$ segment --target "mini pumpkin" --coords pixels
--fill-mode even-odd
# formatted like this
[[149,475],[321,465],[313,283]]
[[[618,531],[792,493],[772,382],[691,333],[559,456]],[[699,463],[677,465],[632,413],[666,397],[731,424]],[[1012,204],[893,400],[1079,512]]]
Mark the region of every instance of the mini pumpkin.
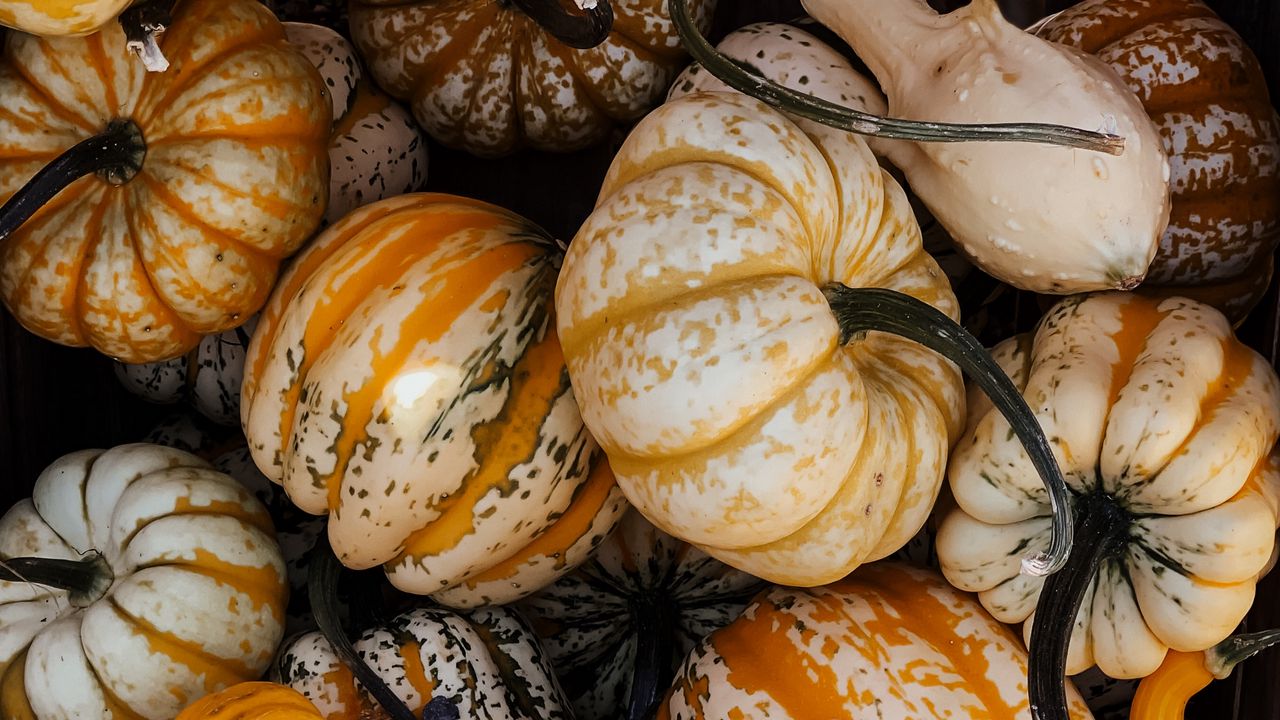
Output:
[[616,523],[626,505],[582,420],[563,363],[551,300],[561,250],[544,232],[523,218],[485,203],[447,195],[417,194],[388,199],[357,210],[316,239],[291,265],[262,316],[249,350],[242,401],[243,424],[255,463],[306,512],[329,515],[328,536],[343,564],[356,570],[382,565],[395,586],[457,607],[511,601],[549,583],[583,561]]
[[649,719],[684,657],[707,634],[735,619],[752,595],[765,584],[758,579],[729,567],[652,526],[637,512],[631,510],[588,563],[520,603],[519,608],[530,619],[571,702],[577,720],[605,720],[621,716],[638,719]]
[[[173,66],[165,73],[149,73],[125,54],[125,36],[117,23],[85,38],[49,40],[19,33],[9,37],[0,66],[0,92],[7,112],[0,114],[0,199],[8,200],[0,211],[0,296],[22,325],[40,336],[65,345],[90,346],[124,362],[147,362],[177,357],[194,347],[201,337],[240,325],[265,302],[280,263],[314,231],[325,211],[328,177],[327,142],[331,119],[320,77],[303,55],[286,41],[280,23],[256,0],[180,0],[160,42]],[[32,179],[48,163],[51,169]]]
[[[559,0],[517,0],[499,3],[488,0],[387,2],[383,0],[352,0],[349,24],[355,41],[379,85],[396,98],[409,103],[418,122],[441,143],[481,156],[504,155],[526,145],[540,150],[570,151],[601,141],[614,125],[638,118],[661,99],[684,54],[667,14],[666,0],[620,0],[578,3],[597,24],[588,42],[568,44]],[[692,0],[693,11],[704,30],[709,24],[715,0]],[[607,9],[611,7],[612,27],[607,27]],[[570,29],[582,22],[569,20]]]
[[1049,525],[1043,493],[1027,468],[1024,452],[1007,438],[1008,426],[982,399],[971,396],[966,433],[953,455],[948,472],[956,507],[942,521],[936,547],[944,574],[957,587],[974,592],[998,620],[1024,624],[1032,653],[1033,686],[1043,708],[1059,707],[1061,697],[1049,698],[1055,680],[1097,664],[1108,676],[1138,678],[1156,671],[1169,650],[1192,652],[1209,648],[1233,631],[1251,606],[1257,578],[1272,556],[1280,508],[1280,453],[1272,452],[1280,432],[1280,383],[1269,363],[1236,339],[1226,318],[1213,308],[1185,298],[1151,299],[1133,294],[1109,293],[1063,300],[1043,318],[1035,333],[1008,339],[993,352],[1035,410],[1072,489],[1077,518],[1076,545],[1066,569],[1046,580],[1019,573],[1019,556],[1045,543]]
[[[710,634],[687,657],[657,716],[658,720],[747,717],[773,720],[823,718],[988,718],[992,720],[1031,720],[1027,696],[1027,654],[1018,638],[992,617],[970,596],[951,589],[936,573],[893,563],[878,563],[862,567],[849,577],[831,585],[809,589],[776,588],[758,596],[734,622]],[[1080,720],[1092,718],[1083,701],[1072,691],[1070,717]]]
[[184,709],[175,720],[323,720],[323,715],[302,695],[291,688],[266,682],[245,682],[207,696]]
[[[1041,37],[1089,52],[1112,68],[1138,97],[1158,130],[1171,165],[1172,210],[1145,284],[1156,289],[1209,302],[1238,320],[1259,300],[1270,282],[1272,252],[1280,238],[1280,116],[1271,104],[1261,66],[1241,37],[1200,0],[1086,0],[1049,19],[1037,32]],[[1218,287],[1217,293],[1201,294],[1201,285]]]
[[83,35],[97,31],[112,21],[135,0],[0,0],[0,24],[23,32],[44,36],[66,36]]
[[188,453],[153,445],[140,444],[72,453],[56,461],[37,478],[31,499],[16,504],[0,520],[0,699],[0,714],[7,718],[167,719],[201,696],[259,676],[269,666],[282,636],[287,587],[284,566],[266,509],[240,484]]

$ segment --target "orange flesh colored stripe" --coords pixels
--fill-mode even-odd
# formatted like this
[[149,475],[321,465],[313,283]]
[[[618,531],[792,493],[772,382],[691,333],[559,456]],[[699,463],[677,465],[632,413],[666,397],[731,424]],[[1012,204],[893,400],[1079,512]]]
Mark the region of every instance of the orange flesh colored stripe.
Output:
[[404,677],[421,699],[421,704],[413,710],[415,714],[421,714],[424,709],[433,696],[435,684],[433,679],[428,673],[421,659],[421,647],[419,643],[411,641],[400,646],[399,651],[404,663]]
[[234,565],[205,550],[196,549],[194,560],[155,563],[150,567],[174,567],[206,577],[219,583],[229,585],[250,598],[256,611],[267,607],[277,620],[283,620],[283,612],[287,599],[288,587],[285,579],[272,566],[260,567]]
[[218,693],[205,696],[182,711],[174,720],[204,720],[215,717],[219,720],[248,720],[252,718],[275,718],[320,717],[318,710],[306,697],[292,688],[267,682],[256,681],[238,684]]
[[27,698],[24,675],[27,655],[27,650],[23,649],[4,669],[0,677],[0,715],[9,720],[37,720]]
[[444,552],[454,547],[465,537],[475,532],[474,512],[477,501],[496,488],[505,493],[511,490],[511,470],[534,454],[541,440],[539,431],[556,400],[563,393],[564,359],[555,329],[555,323],[549,312],[546,333],[542,340],[530,345],[512,369],[506,403],[494,421],[473,427],[472,434],[480,467],[463,482],[462,489],[440,504],[441,514],[426,526],[410,535],[397,562],[407,557],[418,561]]
[[330,137],[332,142],[350,133],[355,126],[356,122],[383,111],[390,107],[392,103],[391,99],[367,81],[362,79],[357,85],[355,91],[355,101],[345,115],[335,121]]
[[1180,720],[1184,718],[1186,705],[1192,696],[1207,687],[1214,677],[1207,668],[1203,651],[1189,653],[1170,650],[1159,668],[1153,673],[1140,681],[1130,709],[1130,720]]
[[[556,567],[561,569],[566,561],[564,553],[589,531],[593,522],[617,483],[606,460],[600,458],[587,480],[574,495],[570,505],[557,521],[525,547],[512,556],[467,580],[463,585],[473,587],[485,583],[500,581],[514,576],[521,567],[533,557],[557,557]],[[623,554],[624,564],[632,564],[630,555]]]
[[354,674],[334,655],[332,668],[321,677],[322,683],[325,687],[332,688],[335,692],[340,708],[326,717],[326,720],[351,720],[364,717],[368,714],[360,693],[356,686]]
[[[347,410],[333,448],[335,457],[334,472],[326,476],[319,476],[327,485],[331,512],[340,513],[342,478],[358,447],[368,440],[367,428],[374,418],[374,408],[385,394],[387,384],[394,382],[420,342],[437,342],[454,324],[500,277],[517,269],[542,253],[542,249],[529,243],[511,242],[490,249],[478,255],[470,248],[465,247],[440,259],[432,271],[422,278],[418,288],[424,295],[423,302],[399,327],[395,345],[384,354],[376,350],[367,373],[368,382],[344,393]],[[324,330],[327,341],[332,339],[333,318],[313,313],[307,328],[308,335]],[[447,235],[474,228],[466,217],[458,217],[454,228],[446,230]],[[307,357],[316,357],[308,343]],[[440,268],[449,268],[441,277]],[[374,340],[381,341],[380,331]],[[414,233],[406,233],[411,239]]]
[[1148,336],[1168,314],[1157,310],[1157,303],[1135,295],[1127,302],[1119,305],[1120,329],[1110,336],[1118,351],[1118,359],[1112,370],[1112,379],[1108,407],[1114,407],[1121,391],[1128,383],[1138,357],[1145,347]]
[[192,503],[190,497],[182,496],[177,499],[171,513],[165,515],[207,515],[231,517],[258,529],[271,536],[275,536],[275,529],[269,515],[265,512],[255,512],[247,508],[244,504],[228,501],[213,501],[206,504],[197,505]]

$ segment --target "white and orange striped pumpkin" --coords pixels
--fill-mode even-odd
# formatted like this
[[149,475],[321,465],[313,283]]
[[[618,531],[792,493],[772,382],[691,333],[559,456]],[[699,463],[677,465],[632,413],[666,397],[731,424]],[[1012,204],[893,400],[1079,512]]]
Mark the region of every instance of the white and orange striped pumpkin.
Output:
[[0,25],[41,36],[71,36],[88,34],[97,31],[112,21],[135,0],[0,0]]
[[925,521],[940,486],[947,453],[963,422],[962,382],[957,368],[937,354],[898,336],[872,332],[846,346],[824,290],[831,283],[898,290],[955,317],[958,308],[945,276],[922,248],[919,232],[901,188],[878,166],[862,138],[788,116],[738,93],[703,93],[676,99],[655,111],[637,126],[613,161],[595,209],[570,245],[556,293],[557,319],[569,369],[586,423],[607,453],[626,497],[656,526],[738,569],[781,584],[816,585],[839,579],[861,563],[887,556],[907,542]]
[[[980,718],[987,720],[1031,720],[1027,696],[1027,654],[1018,638],[990,615],[969,595],[952,590],[936,573],[889,562],[863,566],[851,576],[828,586],[804,590],[779,587],[757,597],[737,620],[707,637],[690,653],[657,716],[658,720],[745,718],[757,720],[807,720],[819,718]],[[1073,690],[1069,716],[1076,720],[1091,718],[1088,709]]]
[[319,236],[292,264],[263,313],[249,351],[242,400],[242,422],[256,464],[306,512],[329,515],[328,537],[345,566],[360,569],[382,565],[396,587],[459,606],[509,601],[540,588],[583,561],[616,523],[626,505],[580,416],[565,369],[553,318],[552,293],[561,257],[559,247],[536,226],[514,214],[480,202],[447,195],[415,194],[385,200],[357,210]]
[[[68,454],[49,466],[36,481],[32,498],[18,503],[0,519],[0,567],[34,581],[0,581],[0,717],[168,720],[199,697],[236,683],[255,679],[268,668],[282,636],[287,587],[284,564],[265,508],[244,487],[190,454],[161,446],[140,444]],[[16,557],[80,563],[75,574],[87,581],[72,592],[41,584],[33,569],[18,572]]]

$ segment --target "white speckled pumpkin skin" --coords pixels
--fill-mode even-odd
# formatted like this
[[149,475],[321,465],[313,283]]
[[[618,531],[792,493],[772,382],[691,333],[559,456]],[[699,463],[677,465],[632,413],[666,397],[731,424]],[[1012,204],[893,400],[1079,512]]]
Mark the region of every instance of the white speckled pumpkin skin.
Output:
[[[572,715],[536,636],[520,616],[505,608],[483,608],[464,613],[438,608],[420,608],[400,615],[384,625],[366,630],[353,644],[357,652],[419,718],[432,698],[444,697],[454,704],[461,718],[491,718],[495,720],[572,720]],[[274,673],[276,680],[304,694],[328,720],[381,717],[381,707],[355,684],[353,677],[321,634],[313,631],[290,641],[281,652]]]
[[72,453],[56,461],[37,479],[32,499],[19,502],[0,519],[0,558],[37,556],[75,560],[93,548],[100,551],[116,576],[106,595],[85,606],[62,592],[26,583],[0,581],[0,714],[7,718],[168,719],[197,698],[235,683],[256,679],[269,666],[282,636],[287,588],[284,565],[265,509],[245,488],[192,455],[165,447],[141,444]]
[[[1280,117],[1271,105],[1259,62],[1237,33],[1198,0],[1087,0],[1054,17],[1038,32],[1042,37],[1085,50],[1107,63],[1135,92],[1158,128],[1171,164],[1172,207],[1170,220],[1146,279],[1148,284],[1186,286],[1218,283],[1270,268],[1263,262],[1280,240]],[[1265,291],[1266,279],[1238,290],[1249,306]]]
[[396,587],[456,606],[506,602],[533,591],[574,568],[608,533],[626,508],[623,497],[582,422],[562,360],[550,302],[561,251],[540,229],[518,216],[485,203],[447,195],[415,194],[388,199],[356,210],[313,241],[293,263],[263,313],[249,351],[242,397],[242,423],[256,464],[306,512],[329,515],[329,540],[346,566],[359,569],[383,565]]
[[76,36],[94,32],[111,22],[134,1],[132,0],[0,0],[0,25],[41,36]]
[[[599,47],[577,51],[557,41],[516,8],[493,0],[442,1],[352,0],[349,23],[355,41],[379,85],[396,98],[409,102],[417,121],[438,141],[480,156],[502,156],[527,145],[540,150],[571,151],[599,142],[615,124],[636,119],[661,99],[684,56],[663,0],[613,0],[614,30]],[[704,31],[709,24],[716,0],[691,0],[689,10]]]
[[[1067,479],[1076,493],[1104,492],[1134,516],[1122,551],[1105,559],[1087,594],[1073,629],[1067,671],[1074,675],[1097,663],[1112,678],[1142,677],[1157,669],[1168,648],[1190,652],[1212,647],[1235,629],[1252,604],[1257,576],[1268,565],[1275,539],[1280,491],[1279,457],[1271,453],[1280,432],[1280,384],[1268,363],[1233,337],[1228,321],[1213,308],[1182,298],[1155,300],[1132,294],[1110,293],[1062,301],[1047,315],[1034,335],[1018,336],[998,345],[992,352],[1035,411]],[[1028,552],[1047,549],[1050,523],[1046,495],[1022,448],[1009,438],[1008,424],[975,392],[971,394],[968,429],[953,454],[948,475],[957,506],[942,522],[936,547],[947,580],[978,595],[985,606],[1002,622],[1023,622],[1027,634],[1044,579],[1019,574],[1019,559]]]
[[701,93],[677,99],[654,111],[636,127],[614,160],[596,207],[569,247],[556,291],[557,323],[583,418],[606,452],[626,497],[656,526],[738,569],[780,584],[815,585],[839,578],[860,564],[895,552],[921,527],[937,494],[950,442],[962,427],[963,401],[960,374],[946,359],[914,343],[878,332],[842,347],[834,315],[819,288],[829,283],[897,289],[955,316],[959,308],[944,276],[924,249],[902,190],[882,171],[860,137],[814,124],[793,121],[764,104],[735,93]]
[[148,146],[138,176],[118,187],[92,174],[73,183],[0,244],[0,288],[5,304],[25,328],[58,344],[93,347],[113,358],[138,364],[177,357],[194,348],[202,336],[239,326],[266,301],[282,259],[296,250],[317,227],[324,213],[328,175],[327,141],[331,118],[317,71],[284,38],[280,24],[257,0],[184,0],[175,7],[173,25],[160,37],[161,46],[172,65],[166,73],[148,73],[127,49],[118,22],[89,37],[43,40],[25,34],[10,34],[0,64],[0,92],[7,112],[0,115],[0,201],[8,198],[40,168],[75,143],[103,131],[113,119],[133,119]]

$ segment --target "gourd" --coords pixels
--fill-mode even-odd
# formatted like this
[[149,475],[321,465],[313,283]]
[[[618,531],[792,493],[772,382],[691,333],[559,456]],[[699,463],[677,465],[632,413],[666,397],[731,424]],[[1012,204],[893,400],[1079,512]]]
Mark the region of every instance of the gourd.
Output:
[[1038,36],[1092,53],[1117,73],[1140,100],[1156,126],[1171,165],[1172,213],[1144,285],[1167,295],[1178,294],[1213,304],[1234,319],[1241,319],[1268,288],[1273,265],[1272,252],[1280,238],[1280,117],[1271,105],[1264,76],[1255,56],[1237,33],[1198,0],[1157,0],[1153,2],[1086,0],[1049,19],[1037,32]]
[[[418,122],[439,142],[481,156],[501,156],[526,146],[541,150],[570,151],[602,141],[615,125],[637,119],[660,100],[678,68],[684,52],[666,14],[665,0],[602,0],[576,3],[583,9],[570,14],[559,0],[515,0],[501,3],[474,0],[445,4],[429,0],[390,3],[379,0],[352,0],[349,20],[354,40],[379,85],[396,98],[409,103]],[[716,1],[693,0],[692,7],[700,27],[707,29]]]
[[9,38],[0,67],[0,90],[7,111],[0,120],[0,264],[0,297],[21,324],[36,334],[64,345],[93,347],[123,362],[148,362],[181,356],[206,336],[240,325],[265,302],[280,263],[314,231],[323,215],[328,178],[327,143],[331,115],[317,71],[285,39],[280,23],[255,0],[182,0],[161,40],[172,66],[167,73],[148,73],[124,54],[125,36],[117,25],[85,38],[47,40],[16,33]]
[[724,565],[652,526],[638,513],[631,510],[587,564],[521,602],[517,608],[530,618],[579,720],[604,720],[621,716],[648,719],[671,682],[676,667],[703,636],[735,619],[752,595],[764,586],[760,580]]
[[[1019,640],[968,595],[954,591],[936,573],[891,562],[863,566],[848,578],[813,589],[775,588],[758,596],[735,621],[707,636],[687,657],[657,716],[658,720],[743,717],[798,720],[845,717],[922,718],[978,717],[999,720],[1031,718],[1027,698],[1027,655]],[[1092,718],[1085,704],[1071,691],[1071,718]]]
[[23,32],[45,36],[65,36],[82,35],[94,32],[116,19],[134,0],[0,0],[0,24]]
[[245,682],[207,696],[184,709],[175,720],[323,720],[323,717],[310,701],[293,689],[267,682]]
[[[1108,68],[1081,52],[1038,39],[1005,22],[995,0],[980,0],[940,17],[921,0],[806,0],[808,13],[849,43],[882,83],[893,116],[928,122],[906,123],[852,110],[778,85],[718,55],[683,19],[683,0],[672,0],[676,22],[691,53],[706,69],[733,87],[795,114],[838,127],[883,138],[875,147],[904,172],[911,187],[957,242],[959,248],[988,273],[1018,288],[1056,294],[1136,286],[1145,274],[1169,215],[1169,169],[1157,132],[1135,97]],[[1089,142],[1097,136],[1036,124],[1044,122],[1104,130],[1123,137],[1123,149]],[[1014,145],[969,141],[981,139],[1031,141]],[[1081,149],[1067,149],[1039,144],[1047,140]]]
[[1271,630],[1233,636],[1202,652],[1189,653],[1170,651],[1156,671],[1141,680],[1129,716],[1132,720],[1184,720],[1186,703],[1215,679],[1226,679],[1240,662],[1280,642],[1280,631]]
[[1001,622],[1022,623],[1032,649],[1032,701],[1051,713],[1061,705],[1053,683],[1095,664],[1113,678],[1140,678],[1155,671],[1170,650],[1193,652],[1212,647],[1234,630],[1251,605],[1257,578],[1273,553],[1280,500],[1280,454],[1272,450],[1280,433],[1280,388],[1270,364],[1236,339],[1226,318],[1212,308],[1181,297],[1161,301],[1121,292],[1062,300],[1042,320],[1035,333],[1005,340],[993,353],[1033,407],[1072,488],[1077,520],[1074,549],[1065,569],[1048,580],[1019,574],[1018,557],[1045,544],[1049,525],[1044,497],[1021,449],[1007,440],[1008,425],[973,395],[966,432],[951,459],[948,476],[957,507],[942,520],[936,547],[944,574],[957,587],[974,592]]
[[[1039,428],[977,342],[954,323],[956,303],[944,275],[925,252],[902,190],[880,168],[860,137],[803,120],[795,122],[759,101],[735,93],[700,93],[670,101],[639,122],[608,170],[596,207],[570,244],[556,288],[556,322],[584,422],[606,453],[626,498],[655,526],[735,568],[778,584],[819,586],[900,548],[922,527],[938,492],[949,447],[963,426],[962,378],[941,350],[1002,397],[1001,406],[1025,416],[1017,432],[1034,444]],[[1028,568],[1051,572],[1070,539],[1058,534],[1048,556]],[[1057,468],[1046,454],[1043,470],[1050,483]]]
[[329,515],[328,536],[343,565],[358,570],[382,565],[395,587],[459,607],[512,601],[539,588],[580,564],[616,523],[626,505],[582,420],[564,367],[551,300],[561,250],[543,231],[519,216],[481,202],[448,195],[414,193],[364,206],[328,229],[294,260],[263,313],[249,349],[242,399],[242,421],[255,464],[305,512]]
[[171,718],[192,701],[229,685],[257,678],[269,666],[282,635],[286,594],[285,571],[266,510],[239,484],[192,455],[160,446],[139,444],[71,453],[54,462],[37,478],[31,499],[21,501],[0,518],[0,713],[5,718]]

